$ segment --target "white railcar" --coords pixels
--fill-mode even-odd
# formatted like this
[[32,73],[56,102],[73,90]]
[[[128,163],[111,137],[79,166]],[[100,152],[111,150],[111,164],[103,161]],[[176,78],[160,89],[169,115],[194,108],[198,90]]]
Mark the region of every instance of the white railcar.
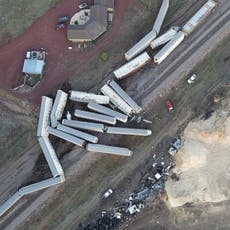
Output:
[[199,10],[183,27],[182,29],[186,36],[190,35],[200,24],[202,24],[209,14],[213,12],[213,11],[217,5],[217,2],[213,0],[208,0]]

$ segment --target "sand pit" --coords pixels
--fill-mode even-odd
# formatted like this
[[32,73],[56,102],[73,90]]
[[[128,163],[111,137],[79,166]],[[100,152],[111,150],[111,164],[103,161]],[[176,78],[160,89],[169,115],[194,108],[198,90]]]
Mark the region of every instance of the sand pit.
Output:
[[183,135],[185,140],[184,145],[181,150],[176,156],[177,167],[173,170],[179,175],[179,181],[172,180],[171,178],[167,181],[166,186],[170,206],[177,207],[189,202],[197,203],[210,202],[219,202],[225,200],[230,200],[230,99],[221,102],[221,109],[213,113],[213,115],[207,120],[197,120],[188,124]]

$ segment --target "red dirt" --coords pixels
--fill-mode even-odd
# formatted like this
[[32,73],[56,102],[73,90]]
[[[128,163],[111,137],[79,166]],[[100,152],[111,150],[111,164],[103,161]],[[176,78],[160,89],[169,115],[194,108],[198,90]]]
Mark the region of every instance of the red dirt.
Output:
[[[10,43],[1,47],[0,48],[0,77],[1,83],[0,88],[17,97],[23,98],[33,103],[40,103],[41,96],[49,93],[59,85],[65,82],[73,73],[67,69],[62,65],[62,60],[69,60],[67,59],[77,60],[76,63],[79,67],[79,70],[96,55],[98,54],[101,49],[111,41],[114,40],[119,32],[120,25],[122,21],[126,9],[133,0],[115,0],[115,12],[112,30],[107,33],[94,47],[86,49],[84,52],[73,52],[67,49],[68,43],[66,36],[66,32],[57,31],[53,28],[57,23],[57,18],[64,15],[72,16],[78,9],[79,0],[61,0],[58,4],[47,12],[44,16],[39,19],[23,34],[15,39]],[[46,48],[48,52],[47,67],[44,79],[41,82],[35,89],[28,93],[19,93],[11,90],[13,87],[17,86],[20,79],[23,76],[22,71],[23,61],[27,50],[32,50],[39,49],[42,47]]]

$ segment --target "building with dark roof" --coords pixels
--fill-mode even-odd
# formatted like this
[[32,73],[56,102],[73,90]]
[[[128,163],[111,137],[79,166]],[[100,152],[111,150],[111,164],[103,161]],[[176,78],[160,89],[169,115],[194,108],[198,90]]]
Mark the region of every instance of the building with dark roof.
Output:
[[109,0],[105,1],[99,0],[101,1],[94,1],[94,5],[89,8],[91,9],[82,10],[74,15],[73,16],[70,21],[70,25],[68,26],[67,35],[68,40],[74,42],[89,42],[95,40],[105,32],[106,32],[108,24],[108,14],[111,14],[111,8],[113,12],[114,5],[114,1],[113,0]]

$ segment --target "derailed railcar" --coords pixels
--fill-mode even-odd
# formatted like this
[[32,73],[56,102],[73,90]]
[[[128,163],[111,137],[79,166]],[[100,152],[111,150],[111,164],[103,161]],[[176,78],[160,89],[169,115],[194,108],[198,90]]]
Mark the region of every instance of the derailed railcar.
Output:
[[98,137],[92,135],[78,130],[68,127],[64,125],[59,124],[57,127],[57,129],[69,134],[73,135],[82,139],[93,143],[97,143],[98,141]]
[[174,26],[172,27],[166,32],[151,42],[150,45],[151,48],[154,49],[166,43],[172,39],[177,33],[179,31],[180,27]]
[[159,33],[161,28],[167,12],[169,7],[169,0],[163,0],[162,4],[161,5],[160,9],[154,24],[153,28],[156,32],[157,36]]
[[89,102],[91,103],[88,103],[87,107],[92,110],[106,115],[114,117],[118,120],[122,122],[126,123],[128,119],[128,116],[112,109],[106,107],[93,102]]
[[39,140],[39,143],[45,157],[50,169],[53,176],[56,177],[60,175],[64,175],[64,173],[61,165],[58,159],[54,149],[48,137],[41,137],[37,140]]
[[109,124],[115,125],[116,123],[116,118],[114,117],[109,116],[87,111],[76,109],[74,113],[74,115],[78,118],[82,118],[84,119],[96,121],[104,123]]
[[88,122],[84,121],[72,120],[63,119],[62,122],[62,124],[70,127],[77,128],[83,130],[87,130],[92,131],[99,132],[103,133],[105,129],[105,125],[100,123]]
[[61,90],[58,90],[56,95],[55,99],[51,113],[51,125],[54,129],[58,124],[58,120],[60,120],[63,114],[66,103],[67,102],[68,94]]
[[[144,52],[132,60],[123,65],[113,72],[114,76],[115,74],[116,79],[120,80],[132,74],[137,71],[144,66],[149,62],[151,61],[151,57],[149,56],[147,52]],[[150,44],[149,42],[148,46]]]
[[45,96],[42,96],[42,98],[40,110],[38,126],[37,131],[37,135],[38,137],[43,136],[48,136],[46,129],[50,124],[50,116],[52,108],[53,103],[53,99],[50,98]]
[[48,133],[52,135],[60,138],[74,144],[78,146],[83,147],[85,146],[85,141],[79,138],[72,135],[66,133],[62,131],[48,127],[47,130]]
[[168,57],[168,56],[175,48],[181,44],[184,39],[185,35],[184,32],[180,31],[179,31],[172,40],[171,40],[157,53],[154,57],[154,62],[158,64],[159,64]]
[[116,107],[117,105],[117,108],[129,116],[133,113],[133,111],[132,107],[127,104],[111,87],[106,84],[100,89],[103,94],[109,96],[111,103],[113,103]]
[[132,156],[133,154],[134,153],[130,150],[126,148],[124,148],[112,146],[97,144],[87,144],[86,146],[86,150],[90,151],[95,152],[105,153],[115,155],[128,156]]
[[44,180],[27,186],[20,188],[19,191],[20,194],[25,195],[42,190],[43,189],[56,185],[61,183],[64,182],[63,178],[59,176],[60,177],[55,177]]
[[212,0],[208,0],[199,10],[183,27],[182,30],[185,34],[187,36],[191,34],[199,25],[201,25],[208,16],[210,14],[213,12],[218,3],[216,1]]
[[157,35],[155,30],[150,31],[148,34],[147,34],[138,42],[131,48],[125,53],[125,59],[128,61],[136,56],[146,49],[150,44],[152,40],[153,41],[156,37]]
[[143,110],[142,109],[127,93],[120,87],[120,85],[113,80],[109,81],[108,82],[108,83],[122,99],[130,105],[135,113],[139,113]]
[[79,102],[87,103],[91,102],[95,102],[99,104],[109,104],[109,97],[102,95],[97,95],[92,93],[88,93],[80,91],[71,91],[70,96],[70,100],[76,101]]

